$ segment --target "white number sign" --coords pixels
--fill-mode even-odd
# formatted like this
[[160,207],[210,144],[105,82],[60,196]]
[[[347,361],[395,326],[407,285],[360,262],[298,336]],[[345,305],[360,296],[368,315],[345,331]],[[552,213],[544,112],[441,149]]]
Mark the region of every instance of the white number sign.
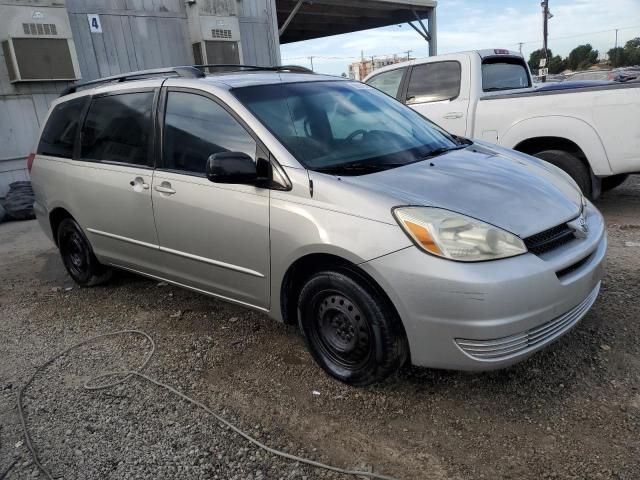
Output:
[[102,28],[99,15],[97,14],[89,14],[87,15],[89,24],[90,32],[93,33],[102,33]]

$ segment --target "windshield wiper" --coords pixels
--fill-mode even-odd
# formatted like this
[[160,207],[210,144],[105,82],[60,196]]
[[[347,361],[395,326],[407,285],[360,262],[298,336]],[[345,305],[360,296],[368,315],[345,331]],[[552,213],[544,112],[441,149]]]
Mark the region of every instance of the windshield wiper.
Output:
[[322,173],[335,174],[345,173],[358,174],[372,173],[407,165],[432,158],[441,155],[450,151],[458,150],[466,148],[473,143],[465,143],[447,147],[442,147],[432,150],[425,155],[413,161],[397,162],[369,163],[359,161],[350,163],[332,165],[324,167],[314,168],[314,170]]
[[314,169],[319,172],[324,173],[334,174],[340,172],[352,172],[356,173],[373,172],[385,169],[388,164],[372,164],[357,162],[352,163],[341,164],[324,167]]
[[441,155],[450,151],[463,149],[468,147],[470,144],[459,144],[452,147],[443,147],[437,148],[431,151],[427,154],[420,159],[425,160]]

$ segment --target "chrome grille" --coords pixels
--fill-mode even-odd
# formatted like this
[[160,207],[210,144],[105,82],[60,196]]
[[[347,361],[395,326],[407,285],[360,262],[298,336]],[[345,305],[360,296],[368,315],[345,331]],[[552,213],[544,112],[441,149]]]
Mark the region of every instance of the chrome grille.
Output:
[[537,255],[553,250],[575,239],[574,230],[565,223],[564,223],[544,231],[526,238],[524,240],[525,245],[529,251]]
[[503,360],[538,349],[562,335],[577,323],[587,312],[596,300],[600,287],[599,282],[592,292],[578,305],[566,313],[550,321],[521,333],[496,339],[483,340],[455,339],[456,344],[468,355],[477,360],[488,361],[496,361]]

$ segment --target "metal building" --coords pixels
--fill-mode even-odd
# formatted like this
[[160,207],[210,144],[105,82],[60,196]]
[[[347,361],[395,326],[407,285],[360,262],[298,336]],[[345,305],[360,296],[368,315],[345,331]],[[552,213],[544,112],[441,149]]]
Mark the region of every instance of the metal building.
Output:
[[0,197],[4,196],[11,182],[28,178],[25,162],[50,104],[70,82],[79,79],[88,80],[135,70],[198,63],[240,63],[267,66],[280,64],[280,44],[410,21],[416,21],[414,28],[430,43],[430,53],[435,55],[435,0],[226,0],[0,0],[0,165]]

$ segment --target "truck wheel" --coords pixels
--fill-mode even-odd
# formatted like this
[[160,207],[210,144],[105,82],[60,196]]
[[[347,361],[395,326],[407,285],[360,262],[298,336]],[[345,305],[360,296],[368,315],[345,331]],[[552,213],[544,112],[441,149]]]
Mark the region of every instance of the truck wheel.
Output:
[[299,296],[298,309],[298,321],[309,349],[316,362],[330,375],[345,383],[356,386],[362,386],[381,381],[399,369],[408,357],[408,347],[405,333],[396,313],[364,279],[349,271],[328,270],[316,273],[306,282]]
[[607,177],[601,179],[601,187],[603,192],[611,190],[617,187],[623,183],[629,176],[629,174],[620,174],[611,176]]
[[79,226],[72,218],[65,218],[59,225],[57,231],[57,239],[60,252],[65,268],[74,281],[79,285],[84,287],[97,285],[106,281],[112,276],[112,269],[106,267],[99,263],[93,252],[89,242]]
[[534,154],[534,156],[550,163],[560,168],[570,175],[577,184],[584,195],[588,198],[592,199],[592,191],[591,176],[588,167],[576,156],[568,152],[560,150],[546,150]]

